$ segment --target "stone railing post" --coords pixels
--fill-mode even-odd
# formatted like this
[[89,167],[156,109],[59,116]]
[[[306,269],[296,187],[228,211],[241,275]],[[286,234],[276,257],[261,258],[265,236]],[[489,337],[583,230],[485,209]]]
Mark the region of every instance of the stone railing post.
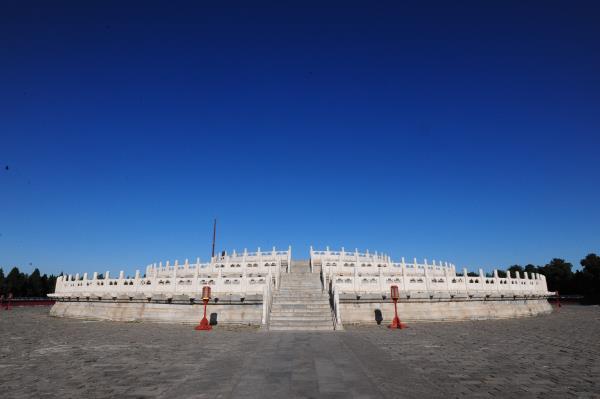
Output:
[[486,278],[485,273],[484,273],[482,268],[479,268],[479,289],[480,291],[484,291],[486,290],[486,286],[485,282]]
[[430,285],[430,275],[428,270],[429,266],[428,267],[427,259],[424,259],[424,278],[426,285],[426,290],[429,296],[430,295],[432,294],[432,291]]
[[383,287],[383,276],[382,267],[380,267],[378,271],[379,273],[378,277],[379,289],[381,295],[385,294]]
[[335,312],[336,324],[335,329],[338,330],[342,330],[343,326],[341,317],[340,304],[339,295],[339,291],[338,291],[335,286],[333,290],[334,292],[334,308]]
[[261,249],[262,248],[258,247],[256,253],[256,258],[258,259],[259,267],[263,267],[262,262],[262,256]]
[[443,269],[445,285],[446,287],[446,291],[449,293],[451,291],[450,282],[450,276],[447,268],[445,266]]
[[495,287],[494,288],[495,291],[499,292],[501,288],[500,280],[499,276],[498,271],[499,270],[495,269],[493,271],[493,279]]

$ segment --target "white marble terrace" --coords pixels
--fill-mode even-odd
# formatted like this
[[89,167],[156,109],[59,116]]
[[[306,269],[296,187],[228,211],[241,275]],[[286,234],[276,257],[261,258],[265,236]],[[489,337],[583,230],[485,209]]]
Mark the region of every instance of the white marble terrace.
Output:
[[507,277],[500,277],[495,269],[492,277],[487,277],[480,268],[476,276],[469,276],[466,267],[458,275],[454,264],[446,262],[425,260],[420,264],[415,257],[412,262],[406,262],[403,257],[398,263],[385,254],[342,250],[338,251],[327,250],[315,250],[311,247],[311,268],[321,267],[324,283],[333,293],[362,295],[366,294],[389,295],[391,285],[398,285],[402,297],[407,298],[440,299],[486,297],[539,297],[553,295],[547,289],[545,276],[535,273],[512,274],[507,271]]
[[217,255],[207,263],[201,263],[198,258],[193,264],[187,260],[152,264],[146,267],[146,272],[143,276],[138,269],[133,278],[126,277],[122,270],[117,277],[112,277],[109,270],[105,272],[103,278],[98,278],[100,273],[94,272],[90,279],[87,273],[59,277],[56,284],[55,293],[48,296],[62,298],[150,298],[161,295],[168,299],[178,295],[186,295],[192,298],[200,298],[202,287],[206,285],[211,287],[213,295],[226,294],[238,294],[242,297],[254,294],[270,296],[272,289],[278,287],[281,273],[288,271],[291,263],[291,246],[286,250],[278,250],[274,247],[271,251],[258,250],[254,252],[245,251],[238,253],[234,250],[231,254]]
[[[509,274],[500,278],[496,269],[490,278],[480,268],[476,276],[468,276],[466,267],[459,275],[454,264],[440,261],[406,262],[403,257],[398,263],[385,254],[342,250],[315,250],[310,248],[310,268],[320,267],[325,287],[338,294],[375,294],[384,296],[389,293],[391,285],[397,285],[405,298],[415,298],[508,297],[537,297],[553,295],[547,289],[545,277],[537,273]],[[236,294],[241,296],[257,294],[270,299],[272,289],[278,289],[282,273],[289,272],[291,265],[291,246],[287,250],[249,251],[226,253],[212,258],[210,262],[202,263],[198,259],[192,264],[188,260],[152,264],[147,266],[143,276],[138,269],[133,277],[126,277],[122,270],[115,278],[107,270],[101,279],[96,271],[91,277],[87,273],[58,277],[55,292],[49,296],[63,298],[151,298],[159,294],[169,299],[176,295],[184,295],[198,299],[203,286],[209,285],[214,294]]]

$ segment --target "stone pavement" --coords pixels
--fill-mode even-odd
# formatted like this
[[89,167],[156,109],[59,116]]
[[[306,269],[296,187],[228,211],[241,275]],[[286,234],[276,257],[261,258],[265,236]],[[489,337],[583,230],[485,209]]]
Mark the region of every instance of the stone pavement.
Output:
[[48,308],[16,308],[9,312],[0,310],[0,398],[51,398],[108,397],[131,398],[156,397],[183,398],[354,398],[507,397],[542,398],[600,397],[600,307],[565,306],[558,313],[523,319],[443,323],[412,324],[408,330],[391,331],[383,327],[347,327],[346,331],[317,333],[267,332],[247,327],[218,327],[209,333],[195,332],[191,326],[132,323],[94,322],[48,317]]

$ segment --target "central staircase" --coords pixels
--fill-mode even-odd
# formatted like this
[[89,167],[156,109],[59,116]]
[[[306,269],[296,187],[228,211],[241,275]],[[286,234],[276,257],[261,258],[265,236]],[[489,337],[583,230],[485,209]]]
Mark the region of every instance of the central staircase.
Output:
[[323,292],[319,274],[311,273],[308,261],[292,261],[291,272],[282,275],[279,290],[274,292],[269,324],[269,330],[308,331],[330,331],[334,329],[328,293]]

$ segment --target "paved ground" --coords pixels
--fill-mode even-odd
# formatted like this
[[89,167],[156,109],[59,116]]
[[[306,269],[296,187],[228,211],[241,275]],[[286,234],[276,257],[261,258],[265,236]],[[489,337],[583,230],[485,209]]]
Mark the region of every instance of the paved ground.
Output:
[[181,398],[287,398],[298,397],[348,398],[357,397],[372,398],[487,397],[600,397],[600,307],[565,306],[556,314],[525,319],[448,323],[414,324],[408,330],[390,331],[382,327],[351,328],[339,333],[268,333],[248,328],[219,328],[209,333],[196,332],[190,326],[131,323],[92,322],[47,317],[48,308],[23,308],[0,312],[0,398],[158,397]]

